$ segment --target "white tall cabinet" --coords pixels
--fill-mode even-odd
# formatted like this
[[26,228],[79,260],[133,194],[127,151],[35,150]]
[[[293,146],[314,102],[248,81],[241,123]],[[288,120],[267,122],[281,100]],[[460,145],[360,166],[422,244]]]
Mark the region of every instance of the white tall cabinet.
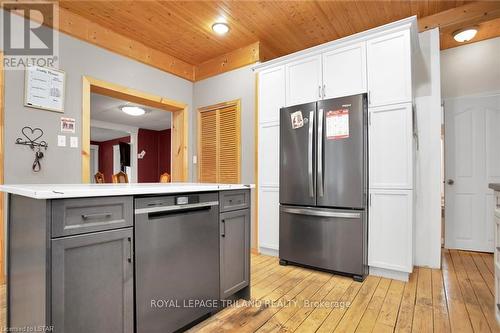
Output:
[[368,260],[371,274],[406,280],[413,268],[414,168],[412,53],[417,47],[416,16],[280,58],[255,66],[258,73],[258,160],[259,250],[265,253],[278,254],[279,244],[279,111],[281,107],[368,92],[369,106],[369,205]]
[[278,66],[259,72],[258,99],[258,108],[259,112],[258,117],[258,180],[258,219],[259,223],[258,234],[259,250],[264,253],[271,254],[277,254],[279,249],[279,109],[285,105],[285,66]]

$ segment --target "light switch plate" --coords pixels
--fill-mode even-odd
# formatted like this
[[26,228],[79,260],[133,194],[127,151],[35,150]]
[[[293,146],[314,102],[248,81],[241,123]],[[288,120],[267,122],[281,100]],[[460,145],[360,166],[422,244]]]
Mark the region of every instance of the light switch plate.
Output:
[[66,147],[66,136],[62,135],[58,135],[58,140],[57,140],[59,148],[60,147]]
[[73,148],[78,148],[78,137],[75,136],[71,136],[70,139],[70,147]]
[[197,164],[197,155],[193,155],[192,159],[193,163],[193,164]]

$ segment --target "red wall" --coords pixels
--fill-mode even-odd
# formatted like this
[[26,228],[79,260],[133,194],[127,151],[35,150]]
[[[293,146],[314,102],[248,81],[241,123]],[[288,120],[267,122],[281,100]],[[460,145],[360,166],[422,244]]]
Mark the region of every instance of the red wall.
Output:
[[140,153],[143,149],[146,153],[144,157],[138,160],[138,182],[159,182],[160,174],[166,172],[171,173],[170,158],[171,160],[171,130],[169,129],[161,131],[157,131],[144,129],[139,129],[138,136],[138,153]]
[[[91,141],[91,144],[99,145],[99,171],[103,173],[105,178],[105,183],[112,183],[113,165],[113,146],[119,144],[119,142],[123,142],[130,143],[130,136],[120,138],[101,142],[97,142]],[[93,175],[90,176],[93,177]]]

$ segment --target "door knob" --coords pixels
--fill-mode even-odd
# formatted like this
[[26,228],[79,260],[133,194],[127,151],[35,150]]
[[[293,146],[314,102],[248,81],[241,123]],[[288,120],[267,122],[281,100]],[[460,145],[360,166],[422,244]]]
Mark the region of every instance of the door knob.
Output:
[[454,180],[452,179],[448,179],[447,182],[448,185],[453,185],[454,184]]

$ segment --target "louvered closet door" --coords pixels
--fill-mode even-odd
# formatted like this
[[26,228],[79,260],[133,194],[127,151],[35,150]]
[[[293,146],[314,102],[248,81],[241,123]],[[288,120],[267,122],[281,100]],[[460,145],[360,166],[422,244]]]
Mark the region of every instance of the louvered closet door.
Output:
[[200,112],[200,152],[200,162],[199,181],[204,182],[231,183],[240,183],[240,122],[239,111],[236,105],[209,111]]

